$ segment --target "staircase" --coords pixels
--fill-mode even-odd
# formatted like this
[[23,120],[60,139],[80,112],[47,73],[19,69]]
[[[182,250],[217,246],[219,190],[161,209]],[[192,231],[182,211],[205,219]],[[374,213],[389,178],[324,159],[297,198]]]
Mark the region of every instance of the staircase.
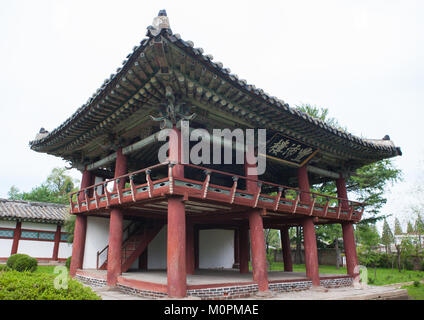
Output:
[[[164,223],[158,222],[154,223],[145,223],[141,224],[133,223],[128,226],[124,231],[127,231],[128,235],[127,239],[123,241],[122,247],[121,264],[121,271],[126,272],[131,266],[134,262],[143,252],[147,247],[149,243],[153,240],[163,227]],[[107,258],[105,261],[98,269],[104,270],[107,269]],[[107,246],[102,250],[97,253],[97,258],[99,261],[99,256],[108,249],[109,246]]]

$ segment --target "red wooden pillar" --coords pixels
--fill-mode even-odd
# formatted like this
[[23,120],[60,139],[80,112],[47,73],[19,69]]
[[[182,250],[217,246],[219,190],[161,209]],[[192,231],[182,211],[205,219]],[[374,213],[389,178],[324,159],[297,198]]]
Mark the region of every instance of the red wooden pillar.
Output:
[[303,232],[304,242],[305,258],[306,276],[312,280],[312,286],[319,286],[320,284],[318,259],[316,237],[314,223],[312,217],[308,217],[303,219]]
[[195,272],[195,254],[194,239],[195,241],[194,232],[194,226],[192,223],[188,222],[186,226],[186,264],[187,274],[194,274]]
[[[313,219],[311,216],[307,218],[303,219],[303,234],[304,238],[305,260],[306,273],[307,277],[311,278],[313,286],[320,286],[319,269],[317,249],[316,237]],[[310,191],[310,187],[307,170],[307,166],[305,165],[298,168],[298,180],[299,188],[302,192],[300,196],[300,201],[306,203],[311,203],[311,196],[308,192]]]
[[[70,267],[70,276],[75,276],[77,269],[81,269],[83,266],[83,262],[85,246],[86,235],[87,223],[87,216],[79,214],[76,217],[74,233],[73,245],[71,262]],[[90,171],[86,170],[82,174],[81,189],[90,186],[92,180]],[[79,193],[80,201],[84,201],[84,192]]]
[[347,209],[348,207],[348,197],[346,187],[345,179],[344,178],[340,178],[336,180],[337,193],[338,197],[339,198],[346,199],[346,201],[342,201],[342,207],[343,209]]
[[238,269],[240,268],[239,249],[239,229],[234,229],[234,261],[233,268]]
[[246,225],[242,225],[239,230],[239,262],[239,267],[240,273],[249,273],[249,241],[248,226]]
[[347,274],[351,275],[355,275],[355,269],[358,264],[357,254],[356,250],[356,246],[354,236],[354,232],[353,223],[351,222],[342,223],[343,238],[346,258],[347,270]]
[[309,193],[304,193],[310,191],[310,187],[307,170],[307,166],[305,165],[303,166],[298,168],[297,172],[298,178],[298,182],[299,188],[301,191],[305,191],[306,192],[301,192],[300,197],[300,201],[303,202],[309,203],[311,201],[311,197]]
[[55,234],[54,245],[52,259],[56,261],[58,260],[59,247],[60,243],[61,231],[61,226],[59,225],[57,225],[57,229]]
[[118,276],[121,274],[121,266],[123,261],[121,260],[122,252],[123,228],[123,213],[121,209],[115,208],[110,211],[109,240],[108,256],[107,267],[107,282],[108,286],[116,286]]
[[288,272],[292,272],[293,270],[292,261],[291,250],[289,232],[289,227],[288,226],[284,227],[280,230],[280,236],[281,240],[282,250],[284,265],[284,271]]
[[[356,245],[354,237],[354,230],[352,222],[342,222],[343,239],[345,251],[347,268],[347,273],[350,275],[354,275],[355,271],[355,268],[358,264],[356,248]],[[345,179],[341,177],[336,180],[337,192],[339,198],[346,199],[346,201],[342,201],[342,209],[348,209],[348,198]]]
[[146,248],[143,252],[139,257],[139,270],[148,270],[148,247],[146,247]]
[[181,197],[170,197],[168,200],[168,213],[167,256],[167,267],[168,293],[169,297],[181,298],[186,296],[187,285],[186,284],[186,240],[185,207]]
[[259,291],[268,291],[268,282],[267,265],[266,256],[265,241],[263,229],[263,223],[260,209],[254,209],[249,212],[249,220],[250,234],[252,254],[252,260],[253,278],[258,284]]
[[21,235],[21,221],[17,221],[16,223],[16,227],[14,233],[13,243],[12,244],[11,255],[16,254],[18,251],[19,242]]
[[[121,274],[122,258],[123,227],[123,211],[119,208],[113,208],[110,213],[109,230],[109,246],[108,251],[107,274],[107,284],[110,286],[115,286],[119,275]],[[120,147],[117,151],[117,156],[115,166],[115,171],[114,178],[127,174],[127,158],[122,154],[122,150]],[[125,179],[121,179],[119,182],[119,188],[122,189],[125,185]],[[117,190],[117,183],[115,183],[114,190]]]
[[[185,297],[187,289],[186,278],[187,267],[186,264],[186,225],[185,206],[181,197],[170,197],[168,200],[168,216],[167,239],[167,268],[168,290],[168,296],[178,298]],[[181,136],[181,132],[174,126],[169,137],[169,160],[178,164],[173,167],[173,178],[184,177],[184,166],[180,164],[182,155],[181,152],[182,145]]]

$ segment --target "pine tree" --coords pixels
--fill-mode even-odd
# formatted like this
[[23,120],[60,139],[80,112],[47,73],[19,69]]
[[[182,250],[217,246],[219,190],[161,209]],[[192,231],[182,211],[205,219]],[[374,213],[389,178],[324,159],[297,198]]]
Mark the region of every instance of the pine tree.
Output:
[[403,233],[400,223],[397,217],[395,220],[394,234],[397,235],[402,235]]
[[413,234],[415,232],[414,229],[413,225],[412,225],[411,221],[408,221],[407,228],[407,234]]
[[386,220],[385,218],[383,228],[381,240],[383,245],[384,244],[386,249],[386,253],[390,253],[391,251],[391,245],[394,241],[394,237],[389,225]]

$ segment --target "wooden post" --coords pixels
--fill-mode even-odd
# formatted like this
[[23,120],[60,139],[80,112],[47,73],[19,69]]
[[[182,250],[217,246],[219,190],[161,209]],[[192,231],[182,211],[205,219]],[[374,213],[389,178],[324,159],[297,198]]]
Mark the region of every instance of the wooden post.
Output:
[[[123,211],[118,208],[114,208],[110,211],[109,232],[109,246],[108,251],[107,274],[107,282],[108,286],[116,286],[118,276],[121,275],[122,269],[122,253],[123,231]],[[122,153],[122,148],[118,148],[114,176],[115,178],[127,174],[127,159]],[[117,185],[116,181],[114,185],[114,190],[117,190],[118,185],[120,190],[124,189],[125,183],[125,179],[121,179]]]
[[345,179],[344,178],[340,178],[336,180],[337,194],[338,198],[347,199],[344,201],[342,201],[342,208],[344,209],[348,209],[348,197],[347,192]]
[[246,225],[241,225],[239,231],[239,267],[240,273],[249,273],[249,235],[248,226]]
[[268,282],[267,265],[265,245],[265,241],[263,229],[263,223],[260,209],[256,209],[249,212],[249,222],[251,243],[252,253],[252,260],[253,278],[258,284],[259,291],[268,291]]
[[[70,276],[75,276],[77,269],[82,269],[83,265],[86,235],[87,223],[87,216],[79,214],[76,216],[73,245],[71,262],[70,267]],[[91,181],[91,173],[87,170],[85,170],[82,175],[81,188],[82,189],[90,186]],[[79,196],[81,202],[84,198],[84,194],[82,191]]]
[[319,270],[318,257],[317,250],[316,237],[313,219],[312,217],[308,217],[303,219],[303,228],[304,244],[305,258],[306,276],[312,280],[312,286],[320,286]]
[[57,225],[57,229],[55,234],[54,245],[52,259],[55,261],[59,260],[58,259],[59,248],[60,244],[61,230],[61,226],[59,225]]
[[13,242],[12,244],[11,255],[16,254],[18,251],[19,242],[21,235],[21,221],[17,221],[14,233]]
[[[167,240],[167,265],[168,295],[170,297],[181,298],[186,296],[187,287],[186,280],[187,269],[186,262],[186,223],[185,206],[182,197],[170,197],[168,200],[168,217]],[[169,160],[172,162],[181,163],[181,150],[182,146],[181,133],[174,125],[173,132],[169,137]],[[173,169],[173,178],[184,177],[184,166],[178,163]]]
[[311,201],[311,196],[309,192],[310,192],[310,186],[308,177],[307,166],[305,165],[303,166],[298,168],[297,172],[298,178],[298,183],[300,191],[302,191],[300,195],[300,201],[306,203],[310,203]]
[[185,207],[181,197],[170,197],[168,200],[168,207],[167,252],[167,267],[168,293],[169,297],[181,298],[186,296],[187,285],[186,284],[186,240]]
[[[306,273],[307,277],[311,278],[313,286],[320,286],[319,269],[317,247],[315,230],[314,226],[313,217],[303,218],[303,235],[304,239],[305,261]],[[307,166],[305,165],[298,168],[298,179],[299,189],[304,192],[301,193],[300,198],[301,202],[307,203],[311,203],[311,195],[306,192],[310,192],[310,187],[307,170]]]
[[351,275],[355,275],[355,269],[358,264],[358,263],[354,233],[353,223],[351,222],[344,222],[343,224],[342,222],[343,239],[345,251],[347,270],[347,274]]
[[285,227],[284,227],[280,230],[280,234],[282,250],[284,265],[284,271],[288,272],[292,272],[293,271],[292,260],[291,250],[289,232],[289,227],[287,226]]

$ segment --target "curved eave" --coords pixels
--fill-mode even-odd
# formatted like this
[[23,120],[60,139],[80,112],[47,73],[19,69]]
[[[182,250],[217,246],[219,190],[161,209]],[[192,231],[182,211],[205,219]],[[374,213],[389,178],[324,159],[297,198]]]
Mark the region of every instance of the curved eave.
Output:
[[[182,40],[178,34],[172,34],[171,29],[163,29],[158,36],[153,36],[150,29],[147,34],[148,38],[141,41],[140,46],[134,47],[133,52],[128,55],[121,68],[117,69],[116,73],[111,75],[86,103],[61,125],[50,133],[40,139],[29,142],[32,150],[62,156],[60,148],[74,139],[83,139],[85,135],[80,133],[79,128],[91,128],[96,125],[96,115],[108,113],[101,107],[114,91],[118,91],[118,87],[123,88],[122,83],[128,77],[128,73],[144,53],[145,49],[154,45],[155,41],[163,40],[172,45],[177,47],[217,76],[241,92],[264,104],[271,112],[276,112],[276,116],[271,119],[265,119],[261,123],[266,123],[265,128],[270,128],[287,134],[295,138],[309,140],[305,142],[330,152],[336,148],[343,148],[350,149],[350,154],[357,154],[358,158],[379,159],[393,157],[402,154],[399,148],[394,145],[391,140],[381,140],[363,139],[334,127],[330,126],[321,120],[312,117],[291,107],[283,101],[266,93],[261,89],[249,84],[244,80],[240,80],[237,75],[233,74],[220,63],[213,62],[210,56],[203,54],[203,49],[194,47],[193,42]],[[329,145],[319,146],[316,137],[324,137]],[[122,107],[116,105],[109,110],[111,114]],[[152,67],[160,68],[160,62],[155,59],[152,63],[158,63]],[[259,127],[259,123],[253,123]],[[258,114],[256,118],[262,115]]]

